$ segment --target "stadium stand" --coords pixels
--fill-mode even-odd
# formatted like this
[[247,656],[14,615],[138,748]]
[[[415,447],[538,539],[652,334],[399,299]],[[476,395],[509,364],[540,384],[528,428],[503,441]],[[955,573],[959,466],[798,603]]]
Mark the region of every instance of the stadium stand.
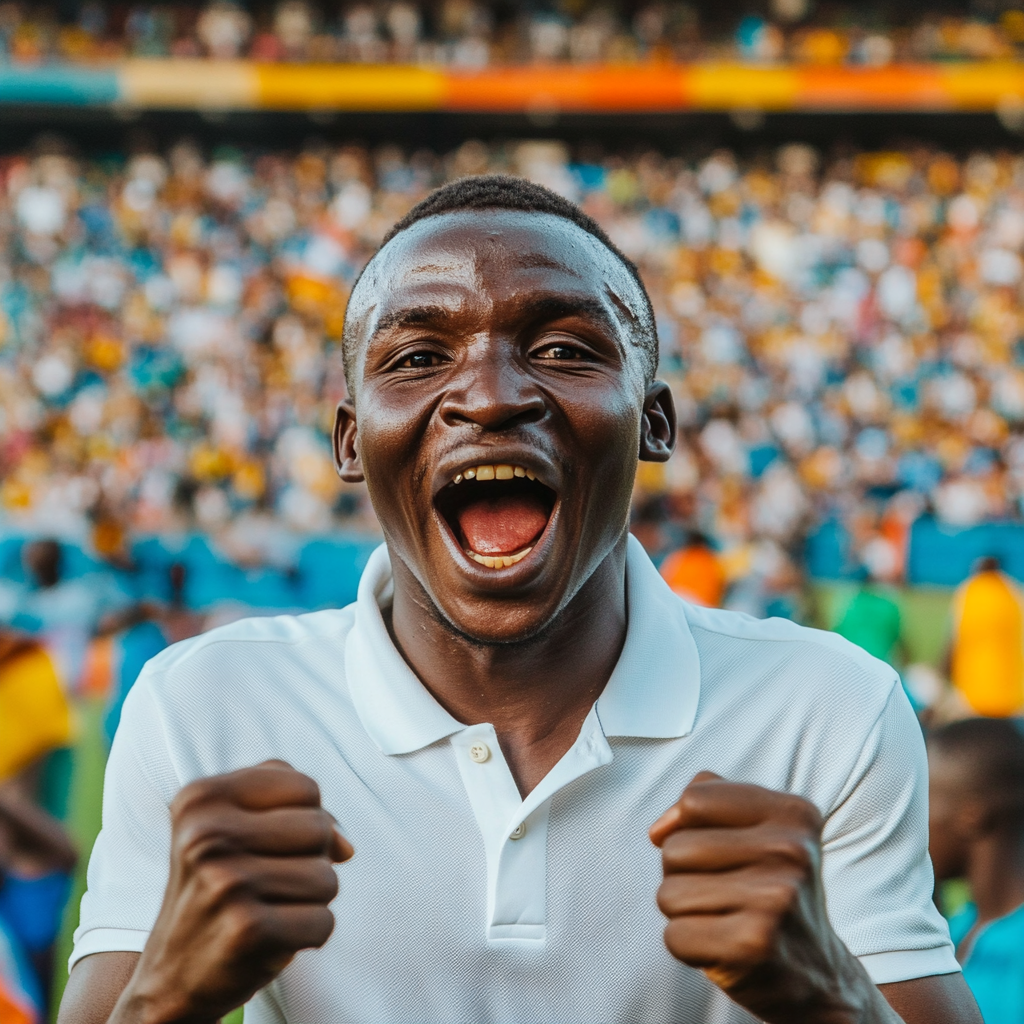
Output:
[[490,146],[470,140],[452,153],[320,146],[294,155],[219,150],[208,157],[187,143],[117,161],[73,158],[58,147],[3,158],[0,390],[3,411],[0,504],[7,529],[73,538],[108,560],[125,559],[131,537],[201,531],[241,567],[294,565],[305,536],[374,529],[363,490],[339,483],[331,466],[326,434],[344,385],[338,347],[347,289],[387,228],[436,183],[465,174],[512,169],[579,200],[641,266],[658,314],[663,374],[674,388],[683,426],[680,448],[666,468],[644,467],[637,484],[638,516],[650,526],[655,551],[675,544],[672,523],[684,523],[718,539],[734,582],[762,565],[786,565],[820,523],[838,522],[851,541],[817,538],[822,575],[842,575],[868,549],[905,563],[911,523],[931,513],[942,530],[1020,519],[1024,479],[1024,375],[1019,306],[1024,238],[1024,161],[979,152],[962,160],[930,148],[823,158],[805,145],[787,145],[765,159],[741,159],[723,150],[695,162],[648,153],[599,159],[547,141]]
[[159,57],[233,59],[246,57],[263,62],[366,63],[397,62],[467,67],[566,60],[576,63],[732,59],[828,65],[881,66],[900,60],[995,60],[1015,57],[1024,43],[1024,12],[1014,7],[999,11],[940,13],[911,4],[830,5],[815,13],[807,0],[776,0],[762,15],[728,4],[711,11],[684,3],[522,5],[456,0],[419,4],[403,0],[382,4],[317,5],[298,0],[252,5],[218,0],[205,4],[82,5],[77,18],[58,20],[52,8],[11,2],[0,5],[0,51],[17,63],[57,60],[76,63]]

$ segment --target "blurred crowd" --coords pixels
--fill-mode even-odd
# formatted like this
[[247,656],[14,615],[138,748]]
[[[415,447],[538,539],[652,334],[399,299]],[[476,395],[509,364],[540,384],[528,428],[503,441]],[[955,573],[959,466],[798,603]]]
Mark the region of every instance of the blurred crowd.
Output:
[[336,402],[345,394],[339,341],[348,289],[388,227],[434,186],[453,177],[490,171],[521,173],[579,201],[640,266],[657,311],[662,375],[673,386],[682,426],[678,450],[666,467],[643,464],[637,482],[634,529],[656,557],[676,549],[692,530],[713,537],[733,604],[760,615],[799,599],[799,552],[808,529],[827,519],[844,523],[856,557],[877,579],[900,578],[910,523],[927,511],[955,528],[1024,516],[1024,354],[1020,308],[1024,238],[1024,159],[982,152],[961,159],[929,149],[822,156],[802,144],[743,160],[724,150],[691,161],[650,152],[618,157],[550,142],[466,143],[452,153],[315,146],[297,154],[246,155],[226,148],[207,155],[188,143],[119,160],[77,160],[52,141],[0,161],[0,515],[10,529],[64,536],[117,564],[132,536],[202,531],[240,565],[290,565],[298,538],[340,527],[372,531],[375,523],[363,489],[337,480],[327,440]]
[[65,12],[78,8],[77,17],[60,20],[50,7],[24,3],[0,3],[0,58],[26,64],[48,60],[92,62],[134,57],[204,57],[254,60],[373,63],[391,61],[475,67],[497,64],[569,61],[577,63],[736,59],[763,62],[789,61],[808,64],[878,66],[905,60],[981,60],[1015,58],[1024,42],[1024,11],[1011,5],[988,4],[980,13],[923,14],[892,3],[829,5],[817,13],[811,0],[771,0],[760,14],[731,9],[699,11],[697,4],[674,2],[589,2],[585,0],[522,4],[452,0],[317,4],[299,0],[249,4],[215,0],[205,5],[178,3],[118,5],[91,2],[61,6]]
[[688,159],[646,151],[620,156],[553,142],[465,143],[451,153],[315,144],[298,153],[203,152],[190,143],[108,159],[80,159],[52,139],[0,161],[0,530],[50,536],[18,547],[19,569],[0,582],[0,1005],[28,1007],[19,1020],[42,1020],[57,935],[77,852],[60,823],[68,811],[67,748],[76,740],[70,693],[103,702],[101,733],[109,743],[126,693],[147,657],[216,621],[190,607],[185,562],[168,561],[163,600],[143,602],[118,586],[114,569],[76,575],[67,562],[76,545],[132,576],[139,536],[205,534],[235,566],[293,569],[299,546],[341,527],[371,534],[376,526],[364,489],[337,480],[327,438],[336,402],[346,394],[339,342],[348,290],[388,228],[433,187],[455,177],[499,170],[524,175],[578,201],[640,267],[656,311],[663,376],[674,390],[681,423],[679,448],[667,465],[643,464],[637,477],[633,527],[674,590],[701,603],[809,620],[801,555],[807,532],[826,520],[843,523],[865,578],[828,625],[897,668],[922,719],[932,725],[933,850],[939,879],[969,878],[974,902],[949,904],[961,960],[984,1006],[1022,1006],[1024,797],[1019,719],[1024,703],[1024,604],[1017,584],[989,557],[953,597],[944,665],[910,665],[899,594],[911,523],[925,513],[954,528],[1024,517],[1024,158],[997,152],[955,157],[931,148],[824,154],[799,144],[744,158],[723,150]]

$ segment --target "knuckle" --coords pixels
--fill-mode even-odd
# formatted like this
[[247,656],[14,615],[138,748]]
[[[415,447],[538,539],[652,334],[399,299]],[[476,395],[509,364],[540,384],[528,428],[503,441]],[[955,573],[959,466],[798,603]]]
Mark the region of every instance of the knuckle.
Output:
[[800,893],[799,886],[795,881],[787,880],[778,880],[768,888],[766,895],[766,901],[770,909],[779,915],[785,915],[791,912],[797,905]]
[[740,937],[738,945],[742,962],[749,964],[759,964],[771,959],[775,949],[778,931],[776,923],[771,917],[759,917],[748,926]]
[[174,849],[180,862],[187,868],[194,871],[199,869],[208,861],[222,855],[230,849],[231,845],[222,831],[202,821],[186,821],[174,833]]
[[805,836],[790,836],[781,843],[779,852],[783,860],[798,869],[804,874],[809,873],[814,865],[811,848]]
[[251,884],[248,875],[225,863],[207,863],[198,874],[200,886],[208,902],[217,906],[223,905],[251,891]]
[[224,925],[232,945],[239,949],[251,950],[265,942],[268,935],[268,925],[265,912],[259,905],[247,903],[238,903],[224,911]]
[[326,906],[312,911],[309,927],[310,948],[320,948],[325,944],[332,934],[335,922],[334,915]]
[[701,783],[692,783],[682,794],[676,804],[685,815],[691,815],[698,814],[703,808],[705,803],[700,792]]
[[203,778],[188,784],[178,791],[169,805],[173,821],[214,797],[218,788],[216,778]]
[[657,891],[656,901],[659,908],[665,916],[670,917],[679,914],[684,903],[687,887],[685,878],[673,877],[664,879]]
[[326,903],[331,902],[337,895],[339,891],[339,881],[338,876],[332,865],[326,862],[322,862],[319,881],[322,897]]
[[820,810],[811,802],[801,797],[791,796],[794,812],[794,818],[807,830],[816,835],[820,835],[823,825],[823,820]]
[[679,958],[685,959],[689,952],[689,931],[684,922],[676,921],[670,921],[665,927],[663,935],[664,943],[670,953]]
[[670,870],[681,861],[689,845],[688,837],[685,833],[674,832],[665,839],[661,848],[662,861],[664,870]]

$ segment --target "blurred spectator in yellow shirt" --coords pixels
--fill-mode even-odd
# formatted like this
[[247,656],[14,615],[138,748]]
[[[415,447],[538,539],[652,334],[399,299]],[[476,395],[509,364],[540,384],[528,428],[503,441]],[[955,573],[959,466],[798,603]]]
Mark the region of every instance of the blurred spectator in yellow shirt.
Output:
[[0,630],[0,783],[14,776],[52,750],[68,745],[71,738],[72,726],[70,709],[52,660],[43,647],[31,639],[12,632]]
[[[16,987],[31,1008],[44,1013],[52,972],[53,946],[70,889],[71,872],[78,857],[74,846],[60,822],[39,805],[39,789],[46,756],[69,743],[73,732],[70,709],[51,657],[36,641],[13,632],[0,630],[0,940],[8,960],[20,962]],[[15,984],[9,962],[7,972],[0,971],[0,998],[6,983],[10,1005],[19,1006],[11,993]],[[8,1019],[0,1011],[0,1022]]]
[[951,680],[956,690],[976,714],[993,717],[1003,717],[1018,713],[1024,706],[1024,605],[1020,591],[1014,582],[1002,572],[997,557],[986,557],[979,562],[975,573],[958,588],[953,601],[952,614]]

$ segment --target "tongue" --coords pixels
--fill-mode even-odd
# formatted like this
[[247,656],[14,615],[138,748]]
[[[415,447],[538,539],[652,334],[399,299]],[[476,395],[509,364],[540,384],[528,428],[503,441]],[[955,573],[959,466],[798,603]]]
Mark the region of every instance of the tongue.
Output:
[[503,497],[475,501],[462,509],[458,515],[458,522],[466,542],[472,551],[482,555],[513,554],[527,546],[543,531],[549,516],[540,499],[532,495],[508,495]]

